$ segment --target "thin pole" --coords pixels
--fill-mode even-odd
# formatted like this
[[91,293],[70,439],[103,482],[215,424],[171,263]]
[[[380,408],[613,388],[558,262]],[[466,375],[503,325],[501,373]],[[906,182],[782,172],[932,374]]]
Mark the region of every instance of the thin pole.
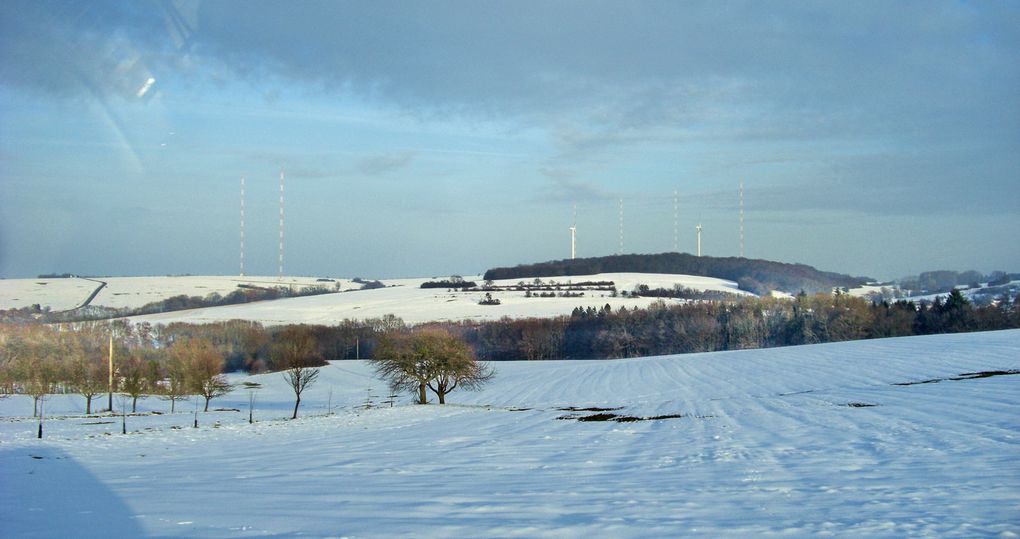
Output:
[[113,359],[113,334],[112,329],[109,338],[109,345],[108,368],[109,373],[108,386],[109,393],[108,404],[108,409],[113,413],[112,399],[114,374]]

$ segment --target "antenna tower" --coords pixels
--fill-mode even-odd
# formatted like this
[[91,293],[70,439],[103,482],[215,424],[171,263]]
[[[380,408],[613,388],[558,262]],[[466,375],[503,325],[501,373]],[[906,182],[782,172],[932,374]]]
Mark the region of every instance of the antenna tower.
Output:
[[619,201],[619,249],[618,254],[622,255],[624,251],[624,212],[623,201],[622,197]]
[[240,179],[240,276],[244,276],[244,250],[245,230],[244,232],[245,224],[245,179],[242,175]]
[[284,172],[281,167],[280,176],[280,188],[279,211],[279,263],[278,276],[282,281],[284,268],[284,177]]
[[571,236],[571,258],[572,260],[576,258],[576,221],[577,211],[576,204],[574,204],[573,209],[573,221],[571,227],[569,228]]
[[679,242],[678,219],[679,212],[678,197],[678,191],[674,189],[673,198],[673,207],[674,211],[673,216],[673,252],[679,252]]
[[744,256],[744,208],[743,185],[742,180],[739,185],[739,213],[740,229],[739,233],[740,243],[739,255],[742,259]]

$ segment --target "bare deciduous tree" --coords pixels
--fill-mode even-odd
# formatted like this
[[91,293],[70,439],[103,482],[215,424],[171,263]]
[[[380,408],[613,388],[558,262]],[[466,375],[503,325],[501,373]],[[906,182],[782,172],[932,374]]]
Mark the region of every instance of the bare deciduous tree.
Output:
[[120,391],[131,398],[131,413],[136,413],[136,404],[139,397],[150,392],[155,385],[154,370],[147,359],[145,351],[140,349],[130,351],[130,355],[122,361],[119,369],[120,377]]
[[181,339],[172,346],[184,361],[187,374],[186,380],[190,391],[205,398],[204,411],[208,411],[209,403],[212,399],[227,394],[232,390],[232,386],[228,383],[222,373],[223,363],[222,355],[211,342],[205,339]]
[[192,394],[189,384],[186,354],[182,353],[184,347],[178,348],[174,347],[169,354],[165,354],[161,366],[161,373],[162,383],[159,387],[160,398],[171,401],[171,413],[175,412],[176,401],[185,399]]
[[322,363],[315,340],[306,326],[289,326],[276,336],[276,341],[272,348],[271,355],[274,366],[285,368],[283,374],[284,378],[295,393],[295,404],[291,420],[296,418],[303,391],[317,380],[320,370],[315,366]]
[[86,414],[92,414],[91,404],[94,398],[108,390],[108,366],[104,359],[99,337],[95,332],[85,331],[73,331],[65,333],[60,340],[60,346],[66,362],[68,382],[86,399]]
[[437,395],[440,404],[445,404],[446,395],[458,387],[471,390],[478,389],[491,379],[495,372],[491,367],[477,361],[471,348],[459,338],[444,330],[431,329],[409,334],[391,334],[384,339],[374,360],[378,374],[390,383],[391,389],[417,392],[419,404],[427,404],[426,387]]

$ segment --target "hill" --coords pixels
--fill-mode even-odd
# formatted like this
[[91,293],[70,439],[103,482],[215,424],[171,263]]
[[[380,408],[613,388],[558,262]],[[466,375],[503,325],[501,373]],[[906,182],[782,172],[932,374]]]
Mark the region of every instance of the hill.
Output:
[[808,293],[827,292],[837,287],[848,289],[858,287],[873,280],[866,277],[853,277],[848,275],[821,271],[807,265],[734,257],[700,257],[685,253],[662,253],[658,254],[635,254],[562,260],[490,269],[484,274],[484,278],[494,280],[543,278],[553,276],[576,276],[617,272],[679,274],[706,276],[735,281],[740,289],[761,295],[773,291],[796,293],[802,290]]

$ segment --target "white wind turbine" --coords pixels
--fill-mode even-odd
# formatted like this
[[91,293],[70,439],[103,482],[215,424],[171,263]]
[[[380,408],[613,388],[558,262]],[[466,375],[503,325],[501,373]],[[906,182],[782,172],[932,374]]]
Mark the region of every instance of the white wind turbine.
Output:
[[571,258],[572,260],[576,258],[576,203],[573,209],[573,220],[572,224],[569,228],[571,237]]
[[700,223],[696,226],[697,236],[697,256],[700,257],[701,255],[701,247],[702,243],[701,238],[702,229],[702,225]]

